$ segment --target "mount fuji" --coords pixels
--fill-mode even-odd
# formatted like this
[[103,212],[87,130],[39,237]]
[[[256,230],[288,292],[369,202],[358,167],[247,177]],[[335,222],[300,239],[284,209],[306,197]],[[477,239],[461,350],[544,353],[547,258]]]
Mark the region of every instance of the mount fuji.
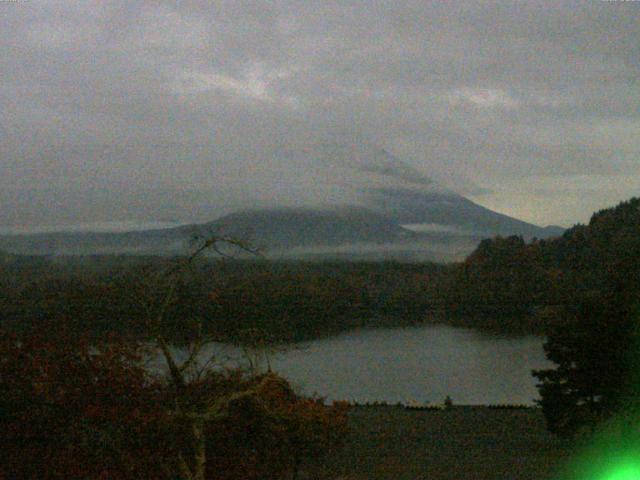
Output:
[[[493,211],[434,181],[418,169],[379,148],[324,143],[280,150],[276,155],[287,160],[269,170],[274,196],[262,205],[237,210],[218,217],[213,220],[174,227],[122,232],[86,231],[65,231],[0,236],[0,249],[13,253],[34,254],[97,254],[118,253],[141,254],[173,254],[185,250],[194,234],[204,235],[211,232],[243,239],[263,248],[267,256],[286,258],[402,259],[447,261],[460,259],[474,249],[480,239],[495,235],[545,238],[560,235],[564,229],[557,227],[541,227]],[[283,188],[282,183],[295,183],[298,178],[305,179],[286,198],[280,198],[279,191],[292,191]]]

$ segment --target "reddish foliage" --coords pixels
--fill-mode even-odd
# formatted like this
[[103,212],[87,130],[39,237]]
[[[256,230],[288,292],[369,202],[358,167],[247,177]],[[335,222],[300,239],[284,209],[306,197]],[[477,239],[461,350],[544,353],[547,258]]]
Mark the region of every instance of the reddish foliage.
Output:
[[211,405],[224,405],[214,417],[206,422],[207,479],[257,479],[280,478],[293,472],[304,458],[329,452],[339,444],[346,422],[344,406],[325,407],[320,400],[297,397],[286,381],[272,374],[250,377],[239,371],[212,373],[200,381],[189,383],[180,395],[181,413],[175,410],[176,394],[167,384],[151,379],[142,365],[140,351],[136,345],[113,339],[103,345],[91,345],[80,339],[60,333],[56,335],[0,336],[0,479],[149,479],[180,478],[176,473],[180,454],[189,464],[193,439],[185,412],[206,412]]
[[110,342],[108,346],[90,348],[88,343],[80,339],[53,333],[47,336],[31,335],[20,339],[11,335],[2,335],[0,346],[0,428],[2,432],[0,470],[9,478],[66,478],[135,478],[136,473],[148,472],[154,466],[146,452],[151,444],[155,455],[164,449],[156,437],[161,437],[162,413],[159,391],[148,381],[136,347],[122,342]]
[[208,440],[208,478],[223,479],[274,479],[285,478],[296,470],[304,459],[328,454],[338,448],[346,430],[346,404],[337,404],[331,407],[325,406],[321,400],[300,397],[295,394],[286,380],[273,374],[268,374],[249,379],[249,383],[256,386],[254,393],[238,398],[230,403],[228,414],[224,419],[209,425]]

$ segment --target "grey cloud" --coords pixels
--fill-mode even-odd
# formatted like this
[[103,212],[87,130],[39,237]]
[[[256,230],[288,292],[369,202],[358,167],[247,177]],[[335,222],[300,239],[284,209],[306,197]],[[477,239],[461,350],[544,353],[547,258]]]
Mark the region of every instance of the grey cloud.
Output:
[[[408,163],[414,178],[433,178],[466,193],[489,196],[500,193],[501,184],[532,175],[560,176],[625,173],[636,176],[640,141],[629,141],[623,132],[640,129],[640,6],[631,2],[442,2],[369,0],[352,2],[240,2],[236,1],[134,2],[0,2],[0,101],[3,107],[0,117],[0,222],[85,221],[93,215],[109,221],[109,216],[198,218],[260,202],[311,202],[339,196],[341,178],[334,178],[321,154],[303,156],[300,151],[334,136],[356,144],[374,144]],[[28,207],[29,191],[64,199],[53,216],[45,200]],[[360,168],[396,175],[391,169],[367,165]],[[608,137],[600,131],[614,121],[617,129]],[[589,213],[575,208],[576,221]],[[621,200],[610,192],[610,203]]]

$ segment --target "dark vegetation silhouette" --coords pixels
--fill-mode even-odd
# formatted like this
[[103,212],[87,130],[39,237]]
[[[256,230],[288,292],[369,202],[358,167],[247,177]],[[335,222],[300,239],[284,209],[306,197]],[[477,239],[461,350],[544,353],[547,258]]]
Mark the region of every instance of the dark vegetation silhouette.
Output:
[[561,322],[551,331],[544,346],[546,355],[556,366],[550,369],[534,371],[534,376],[541,382],[538,386],[541,398],[539,402],[544,412],[549,430],[562,436],[570,437],[582,432],[591,432],[601,423],[616,414],[626,414],[637,408],[638,394],[639,343],[638,316],[630,306],[598,295],[598,298],[581,298],[579,304],[564,310]]
[[617,413],[637,410],[640,390],[640,345],[639,341],[640,301],[640,199],[634,198],[613,208],[602,210],[593,215],[588,225],[576,225],[558,238],[525,242],[520,237],[496,238],[482,241],[476,250],[449,274],[445,308],[450,320],[474,318],[474,325],[504,331],[511,326],[526,332],[541,332],[546,335],[545,354],[557,367],[533,373],[539,381],[540,402],[550,431],[568,436],[587,430]]
[[540,383],[541,404],[550,430],[562,435],[572,436],[584,430],[593,430],[599,423],[616,415],[631,418],[637,423],[640,391],[640,199],[633,199],[617,206],[594,214],[588,226],[576,226],[551,245],[555,260],[568,280],[564,282],[571,299],[556,308],[556,320],[549,330],[545,350],[548,358],[556,364],[556,368],[534,372]]
[[[175,298],[164,313],[163,334],[174,342],[182,342],[193,333],[194,325],[200,325],[204,333],[225,341],[240,342],[248,329],[257,329],[285,341],[296,341],[321,337],[359,326],[418,323],[439,309],[439,284],[437,280],[448,267],[434,264],[366,263],[307,263],[233,259],[222,262],[206,256],[190,268],[189,275],[179,278],[173,293]],[[34,326],[45,319],[90,332],[97,338],[114,331],[146,338],[149,334],[146,324],[147,312],[141,299],[150,291],[140,279],[149,279],[149,272],[165,269],[172,260],[158,257],[95,257],[49,259],[37,257],[19,257],[18,261],[0,266],[6,283],[0,285],[1,295],[7,301],[0,306],[0,321],[5,327],[18,331]]]
[[3,335],[0,349],[0,479],[141,479],[237,479],[290,478],[304,460],[330,453],[339,446],[345,430],[344,406],[325,406],[320,400],[297,396],[285,380],[269,372],[253,376],[240,371],[212,371],[186,382],[181,392],[176,392],[173,384],[151,375],[144,367],[141,346],[112,337],[102,344],[89,343],[71,333],[53,330],[24,336]]
[[[211,248],[221,254],[220,244],[248,251],[246,245],[231,239],[213,237],[203,241],[188,257],[170,260],[163,268],[145,272],[129,293],[140,305],[147,342],[143,343],[121,337],[85,338],[81,323],[41,320],[18,332],[1,332],[0,353],[0,478],[31,479],[107,478],[112,479],[152,478],[193,480],[238,478],[255,479],[295,478],[303,460],[330,452],[338,446],[344,434],[346,423],[343,405],[324,406],[323,400],[298,396],[285,380],[270,372],[214,369],[211,360],[202,363],[202,351],[210,339],[194,321],[188,341],[188,356],[179,360],[166,335],[167,310],[176,302],[176,291],[203,253]],[[156,353],[160,354],[169,372],[165,375],[154,374],[144,363]],[[71,291],[81,299],[84,291]]]

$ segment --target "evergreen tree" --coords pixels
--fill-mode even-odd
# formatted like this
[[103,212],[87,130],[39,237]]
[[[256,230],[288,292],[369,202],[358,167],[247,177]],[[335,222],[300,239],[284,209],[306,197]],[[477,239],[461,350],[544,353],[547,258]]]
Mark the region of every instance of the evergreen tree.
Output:
[[639,335],[636,315],[633,308],[614,293],[607,295],[592,295],[580,301],[577,305],[566,307],[562,314],[563,318],[548,334],[548,339],[544,346],[547,358],[556,364],[556,368],[534,371],[533,375],[542,382],[538,385],[541,398],[539,402],[543,410],[549,430],[562,436],[571,436],[586,428],[592,429],[600,422],[620,411],[634,406],[638,386],[637,361]]

